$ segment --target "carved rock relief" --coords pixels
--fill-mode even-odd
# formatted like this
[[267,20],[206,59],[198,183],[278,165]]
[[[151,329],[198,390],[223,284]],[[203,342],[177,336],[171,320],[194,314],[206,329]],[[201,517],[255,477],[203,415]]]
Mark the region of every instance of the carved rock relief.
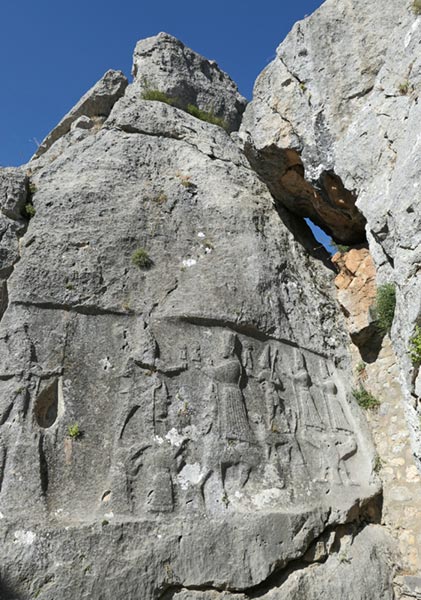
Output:
[[[146,517],[152,513],[166,515],[196,512],[210,515],[233,511],[292,511],[317,505],[332,493],[347,495],[349,488],[369,484],[369,462],[359,450],[360,442],[340,374],[332,363],[313,353],[273,339],[253,338],[220,326],[206,326],[170,319],[149,325],[123,321],[117,326],[118,336],[106,352],[108,369],[104,370],[102,386],[86,393],[90,369],[99,368],[105,348],[92,355],[81,381],[75,381],[64,358],[62,364],[63,375],[43,372],[41,381],[34,373],[27,382],[15,383],[20,373],[4,373],[1,384],[14,392],[4,394],[1,405],[0,439],[4,446],[0,458],[0,480],[9,472],[20,471],[27,452],[39,456],[40,480],[35,492],[50,510],[55,511],[66,503],[59,481],[64,477],[87,479],[91,465],[82,463],[85,444],[96,444],[89,433],[81,444],[74,443],[73,458],[67,451],[66,424],[69,418],[82,419],[77,409],[93,419],[104,418],[98,450],[96,454],[92,488],[83,496],[84,489],[75,478],[73,495],[79,496],[75,511],[91,502],[91,509],[131,518]],[[0,490],[2,503],[18,494],[16,478],[7,477]],[[22,429],[21,442],[9,443],[6,435],[13,422]],[[37,361],[29,342],[22,345],[30,360]],[[69,389],[72,402],[80,402],[69,409]],[[69,377],[70,388],[62,387]],[[58,345],[57,356],[64,356]],[[69,366],[76,358],[69,356]]]
[[211,514],[232,510],[294,510],[302,503],[307,505],[334,492],[346,494],[349,487],[364,483],[359,469],[358,442],[350,407],[334,365],[322,357],[283,342],[250,338],[225,328],[165,322],[156,324],[146,337],[149,355],[147,361],[135,359],[130,369],[137,369],[144,373],[142,388],[123,404],[115,437],[110,479],[110,492],[114,511],[140,516],[149,512],[162,513],[204,511]]

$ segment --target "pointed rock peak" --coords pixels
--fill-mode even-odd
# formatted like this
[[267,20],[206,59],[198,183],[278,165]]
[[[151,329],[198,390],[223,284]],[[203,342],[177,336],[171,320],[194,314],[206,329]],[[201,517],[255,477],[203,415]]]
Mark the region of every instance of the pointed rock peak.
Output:
[[117,100],[123,95],[128,83],[127,79],[121,71],[108,70],[104,75],[79,101],[63,118],[59,123],[48,135],[43,141],[34,155],[32,159],[36,159],[46,152],[56,141],[65,135],[70,131],[72,124],[76,122],[80,117],[86,117],[90,119],[97,117],[101,121],[105,120],[108,116]]
[[177,106],[184,109],[190,107],[193,112],[199,110],[219,118],[225,122],[227,130],[232,131],[238,130],[247,102],[245,98],[240,94],[236,85],[227,73],[221,70],[215,61],[209,60],[187,47],[178,39],[167,33],[162,32],[155,36],[139,41],[136,46],[134,53],[132,73],[136,84],[141,87],[146,98],[156,92],[163,94]]

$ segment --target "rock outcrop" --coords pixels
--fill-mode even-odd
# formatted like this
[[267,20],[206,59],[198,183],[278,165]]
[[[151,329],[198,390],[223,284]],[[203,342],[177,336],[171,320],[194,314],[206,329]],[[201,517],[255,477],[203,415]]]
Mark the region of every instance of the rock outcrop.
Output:
[[237,131],[241,123],[241,119],[247,103],[246,99],[240,95],[236,85],[229,76],[220,69],[215,61],[206,59],[185,46],[181,41],[166,33],[161,33],[156,36],[139,41],[135,48],[132,73],[138,86],[134,89],[141,94],[150,91],[157,91],[164,94],[182,108],[186,108],[191,105],[222,120],[229,131]]
[[376,360],[384,335],[378,330],[374,308],[376,300],[376,269],[371,254],[367,248],[354,248],[344,253],[338,252],[332,257],[332,261],[340,271],[335,279],[335,285],[337,289],[337,299],[346,318],[347,328],[353,343],[359,350],[360,356],[364,361],[372,362]]
[[[206,120],[211,115],[222,119],[230,131],[237,129],[245,103],[227,75],[166,33],[138,43],[134,57],[134,81],[127,86],[122,75],[113,73],[105,110],[97,104],[98,83],[47,138],[43,152],[21,169],[0,171],[0,197],[6,233],[1,240],[5,261],[0,329],[0,594],[2,599],[141,598],[145,600],[214,600],[330,598],[384,600],[394,597],[392,582],[399,559],[394,540],[381,525],[382,489],[367,421],[352,395],[353,375],[345,318],[335,298],[332,266],[303,221],[304,212],[284,201],[266,151],[287,162],[291,172],[279,187],[306,186],[320,220],[339,239],[361,241],[365,220],[354,203],[362,197],[332,160],[305,183],[306,143],[257,142],[258,135],[272,137],[273,122],[263,119],[261,135],[252,116],[260,110],[258,87],[267,85],[262,75],[239,137]],[[312,19],[329,19],[331,1]],[[317,147],[329,152],[329,135]],[[245,141],[246,154],[239,148],[238,139]]]
[[[284,168],[271,169],[267,176],[260,168],[262,178],[272,187],[274,177],[281,185],[290,168],[300,173],[290,175],[295,187],[294,193],[277,193],[276,198],[291,209],[294,202],[299,206],[295,211],[311,218],[338,241],[352,245],[363,241],[362,225],[366,219],[366,236],[376,265],[378,283],[393,282],[397,287],[397,307],[392,335],[400,366],[415,455],[421,458],[421,438],[419,422],[419,397],[415,386],[419,365],[412,365],[409,354],[410,340],[421,317],[421,280],[419,271],[421,258],[421,213],[419,206],[420,140],[419,136],[421,69],[420,45],[421,21],[416,5],[395,0],[385,3],[376,2],[327,0],[311,17],[296,24],[286,40],[278,47],[276,59],[265,69],[256,82],[253,101],[246,110],[241,135],[252,164],[267,153],[287,158]],[[339,183],[340,205],[325,190],[324,179],[327,175]],[[351,235],[346,234],[341,222],[330,218],[331,210],[340,210],[350,226]],[[317,198],[313,213],[309,201],[312,187]],[[350,196],[354,197],[354,207],[350,207]]]
[[42,142],[34,155],[34,159],[38,158],[48,151],[53,144],[64,137],[71,132],[75,132],[74,136],[84,130],[88,130],[93,128],[98,129],[109,115],[112,108],[117,100],[122,97],[128,84],[127,79],[122,72],[118,71],[109,70],[104,75],[80,100],[60,122],[48,135]]

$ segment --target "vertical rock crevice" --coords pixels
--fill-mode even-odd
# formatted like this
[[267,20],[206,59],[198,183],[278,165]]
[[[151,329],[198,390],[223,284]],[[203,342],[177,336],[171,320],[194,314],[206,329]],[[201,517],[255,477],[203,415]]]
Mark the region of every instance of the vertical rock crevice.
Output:
[[0,322],[7,308],[9,301],[8,280],[13,272],[15,266],[20,259],[20,240],[26,232],[33,211],[27,207],[32,207],[32,193],[29,179],[24,169],[6,168],[8,169],[0,169],[0,283]]

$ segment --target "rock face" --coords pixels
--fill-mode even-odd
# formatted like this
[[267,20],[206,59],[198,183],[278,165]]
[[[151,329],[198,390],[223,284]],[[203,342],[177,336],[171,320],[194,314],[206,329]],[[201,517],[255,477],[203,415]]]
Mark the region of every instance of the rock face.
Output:
[[206,59],[186,47],[181,41],[166,33],[161,33],[156,36],[142,40],[136,44],[132,73],[139,86],[135,88],[141,93],[152,90],[157,90],[167,95],[184,109],[190,104],[202,110],[213,114],[225,121],[228,131],[237,131],[240,125],[242,115],[246,106],[246,99],[239,94],[237,87],[230,77],[219,68],[215,61]]
[[0,170],[0,208],[1,212],[0,217],[0,320],[3,315],[8,305],[8,301],[7,280],[13,270],[14,266],[19,260],[19,239],[24,233],[26,229],[27,221],[24,216],[25,204],[28,200],[29,193],[28,184],[28,179],[24,171],[20,169],[9,168]]
[[[366,234],[376,266],[379,283],[394,282],[397,286],[397,306],[392,336],[400,365],[415,454],[421,458],[421,439],[419,423],[419,396],[415,386],[419,365],[412,365],[408,353],[409,341],[421,316],[421,279],[419,273],[421,254],[421,212],[419,208],[419,179],[421,155],[419,149],[420,103],[418,99],[421,82],[420,46],[421,20],[415,4],[392,0],[388,3],[328,0],[308,19],[298,23],[278,49],[276,59],[257,79],[253,101],[246,111],[241,134],[251,159],[269,153],[278,157],[293,156],[283,171],[270,169],[265,179],[271,186],[273,178],[286,178],[288,165],[298,164],[301,188],[292,199],[300,205],[302,195],[310,196],[309,186],[314,186],[316,194],[323,192],[325,174],[333,176],[357,201],[354,208],[367,220]],[[344,215],[348,214],[350,226],[358,235],[343,235],[343,228],[335,232],[330,219],[321,212],[332,209],[332,201],[324,195],[325,203],[315,217],[307,207],[307,214],[340,241],[353,244],[361,241],[362,227],[354,228],[355,213],[349,214],[349,201],[342,202]],[[277,197],[290,207],[289,196]]]
[[90,129],[95,125],[100,126],[109,114],[114,104],[123,94],[128,82],[122,72],[118,71],[108,70],[100,81],[91,88],[80,100],[76,105],[45,138],[34,155],[34,159],[38,158],[42,155],[58,140],[71,131],[82,129]]
[[[206,61],[164,33],[136,46],[133,83],[111,96],[105,121],[91,128],[85,100],[76,106],[61,133],[51,135],[48,150],[21,170],[1,170],[0,198],[9,233],[1,239],[7,256],[0,335],[0,597],[44,600],[84,598],[200,599],[223,598],[298,598],[392,599],[393,539],[375,523],[380,520],[381,488],[375,469],[375,454],[366,421],[351,394],[350,359],[343,315],[335,299],[332,272],[323,253],[312,251],[315,241],[303,222],[280,206],[276,210],[268,187],[256,175],[242,151],[223,128],[198,119],[177,107],[144,98],[145,82],[189,102],[193,95],[198,107],[207,111],[214,95],[225,100],[211,109],[234,126],[244,105],[225,75],[209,62],[205,85],[194,66]],[[21,207],[29,203],[35,209],[21,217]]]
[[367,248],[354,248],[345,253],[338,252],[332,257],[332,261],[340,271],[335,279],[335,285],[337,289],[337,299],[346,318],[347,327],[353,344],[358,347],[361,358],[368,362],[374,362],[378,356],[378,352],[382,344],[383,335],[379,332],[371,309],[376,299],[376,271],[373,259]]

